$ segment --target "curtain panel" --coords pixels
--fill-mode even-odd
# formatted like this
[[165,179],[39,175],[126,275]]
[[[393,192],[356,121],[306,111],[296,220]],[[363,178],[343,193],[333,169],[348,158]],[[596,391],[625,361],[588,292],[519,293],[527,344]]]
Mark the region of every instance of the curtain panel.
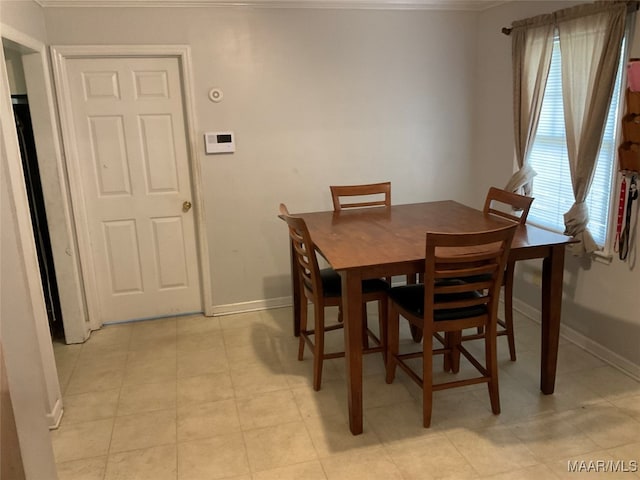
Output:
[[562,74],[564,113],[568,155],[575,203],[564,216],[566,233],[581,241],[569,247],[571,251],[578,255],[595,251],[598,247],[587,228],[589,217],[585,201],[591,185],[618,67],[627,11],[626,4],[603,5],[597,4],[576,7],[567,11],[557,12],[557,21],[562,57]]
[[504,190],[515,192],[522,192],[530,197],[531,191],[531,180],[536,174],[527,162],[528,154],[536,132],[550,66],[555,28],[552,15],[543,15],[515,23],[511,32],[512,40],[514,131],[516,160],[519,168],[510,179]]
[[579,243],[570,246],[570,251],[577,256],[599,249],[587,228],[589,216],[585,200],[589,192],[619,63],[628,10],[637,8],[637,2],[600,1],[593,4],[582,5],[516,22],[512,29],[513,40],[515,153],[519,168],[505,188],[514,191],[522,189],[526,195],[531,193],[531,181],[535,173],[527,164],[527,156],[536,131],[550,64],[554,32],[558,32],[560,41],[563,99],[569,164],[575,203],[564,216],[566,234],[578,239]]

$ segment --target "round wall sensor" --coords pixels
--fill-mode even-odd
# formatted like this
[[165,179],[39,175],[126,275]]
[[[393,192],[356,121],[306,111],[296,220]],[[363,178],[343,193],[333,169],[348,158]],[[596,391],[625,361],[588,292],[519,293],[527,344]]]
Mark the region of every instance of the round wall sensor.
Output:
[[216,103],[220,102],[223,98],[223,93],[221,89],[217,88],[212,88],[209,92],[208,96],[211,101]]

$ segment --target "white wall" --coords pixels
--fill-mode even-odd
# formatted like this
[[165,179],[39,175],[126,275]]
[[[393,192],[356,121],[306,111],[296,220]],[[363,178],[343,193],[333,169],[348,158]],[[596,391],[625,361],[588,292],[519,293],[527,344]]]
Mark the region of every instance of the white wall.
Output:
[[15,50],[4,48],[5,61],[7,70],[7,75],[9,83],[9,89],[12,95],[26,94],[27,90],[22,61],[21,54]]
[[0,0],[0,21],[6,25],[10,25],[17,30],[37,40],[45,42],[46,38],[46,31],[43,13],[43,9],[34,0]]
[[[479,203],[490,185],[503,186],[510,176],[513,166],[513,131],[512,106],[511,39],[500,33],[501,27],[509,26],[512,21],[543,13],[551,12],[581,2],[547,2],[524,1],[507,4],[484,12],[479,16],[478,37],[477,103],[475,121],[475,153],[474,178],[476,178],[475,203]],[[568,255],[565,264],[565,279],[562,322],[586,338],[587,343],[593,342],[602,346],[621,357],[619,363],[640,367],[640,295],[638,295],[640,282],[640,266],[631,271],[629,265],[614,259],[610,265],[579,260]],[[540,290],[532,282],[541,268],[539,262],[521,265],[515,288],[516,295],[527,304],[535,308],[539,308]],[[636,236],[636,251],[640,246]]]
[[[191,45],[198,137],[205,131],[234,130],[238,151],[233,155],[197,157],[202,166],[214,305],[221,307],[270,299],[280,299],[290,296],[287,235],[284,225],[276,217],[279,202],[285,202],[293,212],[331,208],[328,185],[391,180],[393,203],[448,198],[469,199],[469,162],[471,157],[472,107],[471,87],[474,74],[475,13],[467,12],[261,9],[237,8],[54,8],[44,10],[50,44],[184,44]],[[223,89],[225,99],[217,105],[207,100],[207,92],[213,86]]]

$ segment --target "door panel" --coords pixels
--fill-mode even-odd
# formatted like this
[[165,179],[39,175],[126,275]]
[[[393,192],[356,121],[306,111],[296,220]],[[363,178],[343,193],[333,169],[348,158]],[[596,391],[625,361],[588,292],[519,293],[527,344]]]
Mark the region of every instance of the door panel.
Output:
[[135,220],[122,220],[118,221],[104,222],[104,241],[107,254],[107,264],[109,268],[109,274],[111,281],[111,295],[130,293],[142,293],[144,290],[142,282],[142,271],[139,252],[139,245]]
[[166,218],[152,219],[153,226],[156,267],[158,274],[158,289],[163,290],[174,288],[183,288],[188,286],[188,276],[185,267],[187,260],[185,252],[185,243],[183,235],[184,230],[181,217],[174,217],[172,218]]
[[166,71],[135,71],[133,74],[135,78],[136,96],[137,99],[169,98],[169,93],[167,75]]
[[91,72],[82,72],[82,77],[85,97],[85,100],[114,99],[120,99],[118,72],[116,71],[108,71],[104,72],[96,71]]
[[83,187],[83,197],[91,249],[90,261],[98,292],[101,322],[116,321],[163,316],[202,310],[193,210],[182,212],[183,201],[192,201],[188,155],[178,60],[174,58],[77,58],[68,60],[67,72],[70,91],[85,93],[71,97],[73,120]]
[[131,195],[131,191],[123,121],[121,116],[106,116],[89,118],[91,147],[96,183],[98,187],[98,195],[103,196],[117,194]]
[[143,149],[143,159],[146,169],[147,193],[176,193],[178,189],[178,183],[175,150],[175,146],[173,141],[172,120],[169,115],[146,115],[140,117],[140,136]]

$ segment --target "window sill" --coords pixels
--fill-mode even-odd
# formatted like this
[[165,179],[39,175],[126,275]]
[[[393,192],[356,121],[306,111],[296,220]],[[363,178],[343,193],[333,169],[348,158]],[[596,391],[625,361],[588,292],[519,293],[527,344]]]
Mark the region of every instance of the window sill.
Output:
[[592,252],[591,256],[594,261],[607,265],[611,264],[614,257],[613,253],[604,251],[594,251],[596,252]]

